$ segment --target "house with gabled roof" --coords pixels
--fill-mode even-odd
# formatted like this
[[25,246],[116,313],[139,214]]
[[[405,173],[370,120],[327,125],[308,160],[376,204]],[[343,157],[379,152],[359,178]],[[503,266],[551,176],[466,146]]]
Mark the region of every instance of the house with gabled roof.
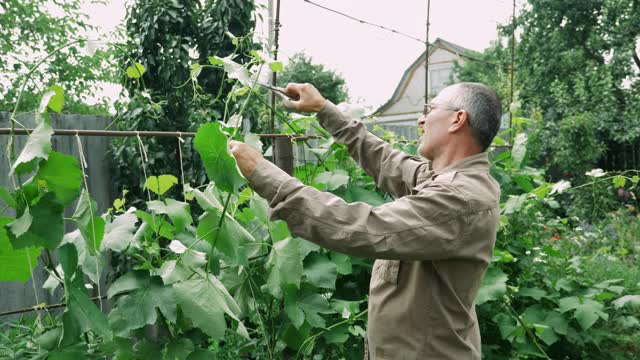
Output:
[[[373,122],[408,139],[417,139],[416,122],[423,110],[425,90],[425,52],[423,52],[409,67],[404,73],[391,98],[371,114]],[[476,54],[473,50],[468,49],[440,38],[437,38],[430,47],[428,52],[429,66],[429,98],[437,95],[441,90],[452,82],[452,76],[455,62],[463,65],[466,55]]]

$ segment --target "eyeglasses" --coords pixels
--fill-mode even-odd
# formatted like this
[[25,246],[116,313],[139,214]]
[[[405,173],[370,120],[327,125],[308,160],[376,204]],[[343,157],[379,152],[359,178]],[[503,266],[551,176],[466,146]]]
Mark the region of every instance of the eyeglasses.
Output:
[[448,108],[443,106],[426,103],[428,104],[424,104],[424,108],[423,113],[424,116],[428,115],[434,108],[438,108],[450,111],[456,112],[462,110],[460,109],[456,109]]

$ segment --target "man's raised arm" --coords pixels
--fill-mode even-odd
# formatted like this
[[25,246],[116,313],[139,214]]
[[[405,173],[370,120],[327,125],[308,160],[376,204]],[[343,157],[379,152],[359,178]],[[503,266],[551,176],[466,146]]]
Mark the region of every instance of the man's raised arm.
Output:
[[417,157],[395,149],[389,144],[376,136],[370,133],[362,122],[348,118],[338,110],[334,104],[327,100],[311,84],[289,84],[286,88],[287,93],[300,100],[291,101],[292,107],[299,111],[318,113],[318,118],[320,125],[332,134],[338,143],[346,145],[350,154],[373,179],[378,187],[397,196],[406,196],[415,185],[417,175],[422,167],[426,166],[426,162]]

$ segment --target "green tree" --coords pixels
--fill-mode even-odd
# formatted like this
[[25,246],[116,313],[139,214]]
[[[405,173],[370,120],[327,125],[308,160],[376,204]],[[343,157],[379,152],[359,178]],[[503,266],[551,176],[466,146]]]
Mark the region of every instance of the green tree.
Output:
[[[596,124],[593,134],[597,139],[596,143],[603,142],[610,148],[616,143],[636,142],[640,136],[640,81],[636,75],[640,69],[636,47],[640,30],[640,2],[612,0],[582,1],[575,0],[565,1],[530,0],[529,5],[521,13],[518,20],[522,33],[517,53],[517,71],[520,81],[520,98],[526,110],[531,111],[538,109],[544,113],[544,126],[552,138],[562,137],[560,123],[565,118],[574,117],[572,121],[592,121]],[[543,149],[557,141],[546,138],[540,148],[553,155],[553,149]],[[579,148],[579,152],[597,152],[598,149]],[[562,165],[557,161],[551,155],[551,164]],[[590,164],[595,167],[598,159],[594,158]]]
[[[637,47],[640,30],[640,1],[600,0],[584,1],[576,0],[562,1],[530,0],[515,20],[519,37],[515,47],[515,93],[525,115],[533,119],[542,114],[541,120],[529,123],[531,156],[541,164],[548,164],[557,169],[550,174],[579,173],[590,167],[619,167],[624,165],[603,163],[604,157],[624,144],[635,143],[640,140],[640,82],[637,75],[640,70],[640,60]],[[482,63],[467,61],[458,72],[459,79],[467,81],[480,81],[496,88],[506,100],[509,87],[509,75],[492,66]],[[483,53],[483,59],[507,66],[511,61],[510,42],[511,25],[499,26],[500,39]],[[589,149],[574,142],[564,143],[575,136],[568,132],[567,124],[586,129],[593,138],[583,144],[593,144]],[[573,158],[581,161],[567,161]]]
[[23,78],[39,60],[49,54],[53,54],[38,70],[31,75],[31,80],[27,83],[20,102],[20,111],[31,111],[36,107],[41,95],[50,85],[57,84],[65,89],[65,112],[82,113],[106,113],[106,102],[94,108],[85,104],[86,98],[96,94],[96,81],[105,81],[114,82],[113,73],[108,65],[110,50],[98,50],[94,55],[87,52],[86,42],[81,41],[55,52],[59,47],[79,39],[85,34],[93,32],[97,29],[89,23],[87,15],[80,10],[80,0],[58,1],[34,0],[30,1],[7,0],[0,3],[0,88],[3,95],[0,99],[0,110],[6,111],[12,109],[18,95]]
[[[522,98],[530,107],[535,106],[545,109],[550,109],[560,117],[573,113],[573,107],[581,107],[585,110],[608,111],[615,110],[621,116],[625,109],[628,95],[623,80],[640,69],[640,62],[634,62],[636,42],[640,31],[640,19],[636,16],[640,10],[638,1],[599,0],[595,1],[562,1],[530,0],[530,6],[524,9],[518,20],[522,28],[522,34],[519,46],[518,70],[526,80],[522,85]],[[568,99],[557,96],[547,96],[550,89],[560,88],[572,94],[573,99]]]
[[[193,131],[206,122],[221,120],[225,110],[234,110],[238,105],[233,102],[225,102],[225,96],[231,89],[231,83],[227,82],[224,72],[219,69],[209,68],[194,70],[193,66],[208,64],[208,57],[215,55],[221,57],[236,54],[235,62],[244,63],[250,58],[245,54],[256,47],[251,38],[255,23],[254,11],[255,5],[253,1],[218,0],[202,2],[198,0],[139,0],[129,7],[126,19],[128,56],[122,59],[135,72],[134,63],[139,63],[142,70],[139,79],[132,80],[122,72],[122,83],[130,99],[118,106],[118,128],[127,130]],[[200,183],[205,180],[205,175],[195,156],[191,141],[187,139],[180,155],[176,138],[150,138],[144,140],[148,154],[147,171],[149,175],[172,174],[180,178],[179,164],[181,155],[185,177],[192,183]],[[142,187],[144,180],[142,169],[144,159],[139,156],[137,139],[113,139],[112,148],[116,178],[114,191],[118,192],[125,188],[130,190],[133,198],[143,198]]]
[[292,82],[297,83],[308,83],[312,84],[322,93],[324,97],[336,104],[349,100],[344,78],[332,70],[326,69],[324,65],[320,64],[314,64],[311,57],[301,53],[297,53],[292,56],[289,63],[285,68],[278,76],[278,84],[284,86],[288,83]]

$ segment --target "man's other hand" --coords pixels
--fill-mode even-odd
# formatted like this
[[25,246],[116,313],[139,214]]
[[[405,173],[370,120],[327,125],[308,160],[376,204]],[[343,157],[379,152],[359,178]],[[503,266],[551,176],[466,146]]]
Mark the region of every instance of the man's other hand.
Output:
[[326,100],[313,85],[306,83],[307,84],[290,83],[286,86],[285,91],[294,98],[299,100],[291,100],[290,102],[293,108],[299,111],[317,113],[324,107]]
[[259,161],[263,159],[263,156],[257,150],[246,144],[238,141],[230,140],[228,143],[229,150],[236,160],[239,168],[242,174],[246,178],[250,177],[249,176],[254,170]]

